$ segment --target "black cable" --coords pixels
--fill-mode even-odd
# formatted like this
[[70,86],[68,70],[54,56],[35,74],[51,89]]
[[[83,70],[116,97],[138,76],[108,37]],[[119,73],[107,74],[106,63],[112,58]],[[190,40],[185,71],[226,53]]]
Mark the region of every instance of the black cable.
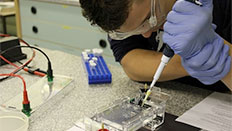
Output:
[[[23,63],[13,57],[10,56],[5,54],[5,56],[13,60],[14,61],[18,62],[20,65],[23,65]],[[48,73],[42,70],[39,69],[41,68],[37,68],[33,70],[30,71],[37,71],[45,74]],[[26,66],[29,70],[33,68],[33,67],[27,65],[31,63],[29,63],[25,65],[24,66],[21,70],[25,68]],[[10,60],[10,62],[11,62],[11,61]]]
[[[13,57],[6,54],[5,55],[5,56],[13,60],[14,61],[18,62],[19,64],[23,65],[23,63]],[[44,74],[48,73],[44,71],[39,69],[39,68],[35,69],[34,71],[42,72],[40,73],[46,73]],[[26,64],[22,69],[19,70],[25,69],[23,68],[26,67],[30,69],[33,67],[27,65],[30,63]],[[28,43],[27,46],[30,46]],[[24,42],[25,42],[25,41],[24,40]],[[3,53],[4,53],[4,52],[3,51]],[[11,61],[10,60],[10,62],[11,62]]]
[[[23,65],[23,63],[17,60],[16,60],[12,57],[9,58],[13,59],[20,64]],[[31,68],[33,67],[26,65],[23,67]],[[9,56],[8,55],[8,57],[9,57]]]
[[[17,60],[15,60],[15,58],[8,55],[5,55],[12,59],[16,61],[22,65],[23,65],[23,66],[14,72],[13,74],[15,74],[22,70],[23,68],[24,70],[24,67],[32,68],[29,66],[28,65],[30,62],[25,65],[24,66],[23,63]],[[9,78],[11,78],[11,76],[7,76],[2,78],[1,77],[0,82],[1,82]]]
[[[12,76],[7,76],[5,77],[0,79],[0,83],[1,82],[11,77]],[[22,66],[21,68],[17,70],[12,74],[15,74],[22,70],[23,68]]]
[[[48,73],[44,71],[39,69],[38,67],[37,69],[33,70],[28,69],[28,72],[31,74],[33,74],[34,71],[36,71],[46,74]],[[24,65],[23,64],[22,62],[22,64],[23,66],[14,72],[13,74],[15,74],[22,70],[22,68],[23,70],[25,66],[26,67],[30,68],[28,67],[32,68],[30,66],[26,66],[31,62],[28,63]],[[2,78],[1,77],[0,82],[1,82],[9,78],[11,78],[11,76],[7,76]]]
[[[8,55],[4,55],[10,58],[13,60],[24,66],[23,66],[14,72],[13,74],[15,74],[17,73],[23,69],[24,69],[24,67],[27,67],[29,69],[32,67],[28,66],[29,63],[31,63],[30,62],[25,65],[23,65],[23,63],[18,60],[15,59],[15,58]],[[4,81],[5,80],[11,77],[11,76],[7,76],[0,79],[0,82]],[[24,41],[23,41],[27,46],[31,46]],[[5,53],[3,52],[3,54]],[[1,52],[2,53],[2,52]]]
[[17,45],[19,46],[14,46],[7,49],[1,52],[0,51],[0,55],[1,55],[7,52],[8,51],[9,51],[16,48],[29,48],[37,50],[43,54],[46,58],[48,61],[48,70],[47,71],[48,81],[53,81],[53,73],[50,59],[49,58],[46,54],[47,53],[45,53],[40,49],[39,48],[28,45],[29,46],[25,46]]
[[[22,65],[23,65],[23,66],[14,72],[13,74],[16,74],[17,73],[26,67],[30,70],[27,71],[32,74],[31,72],[32,72],[36,71],[41,72],[45,74],[46,74],[48,73],[44,71],[39,69],[40,68],[35,69],[34,71],[29,69],[32,67],[27,65],[30,63],[30,62],[24,65],[24,64],[18,60],[15,59],[15,58],[8,55],[5,55],[8,57]],[[11,77],[12,76],[7,76],[5,77],[0,79],[0,83],[1,82]],[[28,43],[23,40],[19,38],[20,42],[21,41],[28,46],[30,46]],[[10,50],[11,50],[10,47],[8,51],[8,49],[3,51],[4,52],[0,52],[1,54],[0,55],[1,55]],[[1,36],[1,35],[0,33],[0,38],[5,37],[10,37],[8,36]],[[13,46],[12,48],[14,49]]]
[[[17,62],[18,62],[23,65],[23,66],[14,72],[13,74],[15,74],[22,70],[23,69],[25,68],[23,67],[28,67],[29,69],[29,66],[26,65],[30,64],[30,62],[24,65],[23,64],[23,63],[17,60]],[[11,78],[11,76],[7,76],[2,78],[1,77],[0,82],[1,82],[9,78]],[[8,57],[10,57],[9,55]],[[14,58],[13,57],[13,59],[14,59]],[[32,67],[30,67],[30,68],[31,68]]]
[[[5,55],[6,57],[12,59],[12,61],[18,62],[18,63],[22,65],[24,64],[15,58],[6,54]],[[33,68],[31,66],[25,65],[25,67],[29,68]],[[10,62],[11,62],[11,61],[10,60]]]
[[47,53],[45,53],[40,49],[36,47],[30,46],[31,45],[27,46],[23,46],[19,45],[18,46],[14,46],[7,49],[1,52],[0,51],[0,55],[1,55],[7,52],[8,51],[9,51],[16,48],[30,48],[35,49],[39,51],[45,56],[49,63],[50,63],[50,60],[46,54]]

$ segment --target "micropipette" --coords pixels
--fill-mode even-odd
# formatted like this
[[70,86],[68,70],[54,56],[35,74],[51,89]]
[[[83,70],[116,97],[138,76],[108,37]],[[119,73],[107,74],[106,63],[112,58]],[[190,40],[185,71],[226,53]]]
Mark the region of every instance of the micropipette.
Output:
[[163,55],[161,59],[161,61],[155,74],[153,77],[153,79],[149,89],[146,93],[146,95],[141,106],[143,106],[145,102],[151,93],[153,87],[159,78],[164,68],[172,57],[174,56],[174,52],[167,44],[165,48],[164,47]]
[[[174,52],[166,43],[166,47],[164,48],[163,55],[161,59],[161,61],[155,74],[153,77],[153,79],[149,89],[146,93],[146,95],[141,105],[142,106],[143,106],[145,102],[151,93],[153,87],[158,80],[164,68],[172,57],[174,56]],[[197,5],[202,6],[202,3],[197,0],[185,0],[192,3],[193,3]]]

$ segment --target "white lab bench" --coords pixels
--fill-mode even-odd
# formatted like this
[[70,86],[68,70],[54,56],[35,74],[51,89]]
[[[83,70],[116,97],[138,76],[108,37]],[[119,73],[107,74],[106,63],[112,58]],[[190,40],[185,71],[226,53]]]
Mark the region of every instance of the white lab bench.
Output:
[[[59,51],[54,50],[42,49],[49,57],[52,63],[53,70],[55,75],[63,75],[71,77],[75,80],[70,84],[58,94],[41,106],[31,115],[29,123],[29,131],[63,131],[68,129],[72,127],[76,121],[85,116],[90,116],[94,114],[100,107],[105,106],[120,98],[130,95],[140,87],[144,85],[143,84],[135,82],[129,79],[124,72],[123,69],[118,66],[111,65],[107,63],[110,70],[112,74],[112,84],[106,84],[88,85],[88,81],[83,67],[81,57],[73,55]],[[172,81],[168,82],[164,82],[160,84],[161,91],[171,95],[171,99],[167,103],[166,112],[174,115],[179,116],[202,100],[210,94],[212,93],[212,91],[206,90]],[[20,93],[22,93],[22,84],[21,79],[13,78],[8,80],[1,82],[0,87],[0,104],[4,103]],[[47,67],[47,62],[43,55],[38,52],[33,62],[35,66],[46,71]],[[18,74],[23,76],[26,82],[28,88],[36,82],[41,78],[37,76],[33,76],[21,70]],[[11,69],[12,69],[10,65],[0,66],[0,72],[5,73]],[[29,50],[22,51],[30,56],[32,52]]]

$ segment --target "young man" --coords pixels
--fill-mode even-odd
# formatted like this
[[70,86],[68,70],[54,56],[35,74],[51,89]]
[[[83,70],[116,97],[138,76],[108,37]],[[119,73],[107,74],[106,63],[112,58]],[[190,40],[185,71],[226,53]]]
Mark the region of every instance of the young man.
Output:
[[[200,6],[184,0],[99,0],[80,0],[81,7],[83,8],[83,14],[92,24],[96,24],[109,33],[109,40],[116,59],[122,66],[127,75],[133,80],[140,81],[151,81],[160,61],[163,52],[161,52],[165,45],[163,42],[168,44],[174,51],[177,55],[174,56],[164,70],[159,80],[160,81],[165,81],[179,78],[190,75],[207,85],[212,84],[220,80],[232,91],[231,72],[231,53],[229,41],[231,42],[231,0],[201,0],[202,6]],[[214,31],[217,25],[218,34]]]

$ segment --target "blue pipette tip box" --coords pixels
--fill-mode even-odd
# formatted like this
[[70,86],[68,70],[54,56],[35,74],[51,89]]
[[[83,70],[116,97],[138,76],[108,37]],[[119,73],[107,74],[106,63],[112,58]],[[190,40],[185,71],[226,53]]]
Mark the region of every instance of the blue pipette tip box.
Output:
[[[112,79],[112,75],[105,62],[102,56],[100,55],[94,55],[93,53],[89,53],[84,56],[82,52],[82,58],[83,64],[85,68],[86,73],[88,78],[88,84],[98,84],[111,83]],[[94,61],[95,65],[94,67],[92,66],[91,65],[91,60],[93,60],[93,58],[97,58],[98,59]],[[85,58],[86,57],[88,58]],[[93,61],[92,62],[93,64]]]

